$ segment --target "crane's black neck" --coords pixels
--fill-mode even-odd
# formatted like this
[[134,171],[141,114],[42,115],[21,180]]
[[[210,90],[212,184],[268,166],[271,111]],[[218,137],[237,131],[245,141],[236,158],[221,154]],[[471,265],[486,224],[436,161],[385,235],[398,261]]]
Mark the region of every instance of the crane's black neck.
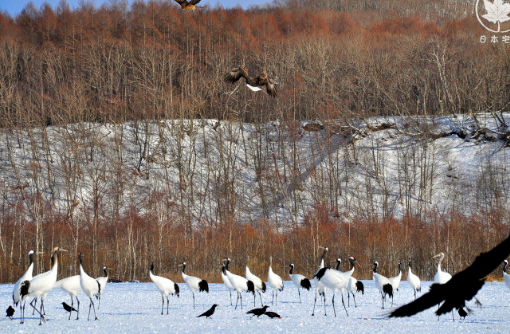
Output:
[[186,263],[182,263],[182,273],[185,273]]
[[376,273],[377,273],[377,269],[378,265],[377,263],[374,263],[374,267],[373,272]]
[[230,259],[228,258],[227,258],[225,266],[226,270],[229,270]]
[[289,274],[292,275],[293,273],[294,266],[292,265],[290,265],[290,270]]
[[340,270],[339,269],[341,263],[341,261],[339,258],[338,260],[337,258],[336,263],[337,261],[336,270]]
[[103,269],[105,277],[108,277],[107,268],[108,267],[104,267]]
[[33,262],[33,253],[29,253],[29,264],[31,265]]
[[351,258],[349,259],[350,265],[350,269],[351,271],[354,267],[354,263],[355,261]]

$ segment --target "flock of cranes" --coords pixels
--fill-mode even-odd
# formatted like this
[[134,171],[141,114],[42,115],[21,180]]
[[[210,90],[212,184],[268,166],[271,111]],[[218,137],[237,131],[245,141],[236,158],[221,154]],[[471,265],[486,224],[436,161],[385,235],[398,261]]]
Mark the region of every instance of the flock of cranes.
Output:
[[[489,252],[480,254],[471,266],[453,276],[442,270],[441,265],[445,255],[441,252],[432,258],[438,259],[437,270],[430,291],[417,298],[416,293],[421,291],[421,283],[419,277],[411,271],[411,262],[408,263],[407,280],[414,294],[414,301],[392,311],[388,317],[400,317],[411,316],[435,305],[439,306],[435,314],[440,315],[456,310],[462,318],[470,312],[465,303],[474,298],[479,289],[484,285],[487,275],[502,263],[504,264],[502,273],[506,284],[510,289],[510,276],[505,272],[508,262],[505,258],[510,254],[510,237]],[[96,278],[89,276],[83,267],[83,254],[78,254],[80,274],[57,280],[59,253],[67,251],[56,246],[51,253],[51,267],[49,271],[33,276],[33,250],[28,253],[30,263],[28,269],[14,285],[12,296],[14,306],[19,307],[21,323],[24,323],[25,305],[29,297],[33,298],[30,304],[35,312],[39,314],[40,326],[45,320],[44,302],[48,292],[55,288],[62,289],[71,296],[71,305],[62,303],[65,310],[69,312],[69,320],[73,311],[77,313],[76,319],[79,319],[80,302],[77,296],[81,290],[89,299],[88,321],[92,310],[94,311],[94,320],[98,320],[94,301],[94,297],[99,300],[106,287],[108,279],[107,267],[103,268],[104,276]],[[355,292],[364,293],[364,284],[353,276],[357,262],[354,256],[349,257],[349,271],[340,271],[341,259],[336,260],[336,269],[325,265],[324,261],[328,248],[322,247],[321,263],[313,278],[315,287],[315,299],[312,315],[314,315],[317,297],[322,299],[326,316],[326,298],[328,291],[332,292],[331,303],[336,318],[335,297],[340,291],[342,304],[347,316],[349,316],[344,300],[344,290],[348,297],[352,294],[356,308]],[[232,305],[232,290],[237,291],[236,310],[239,304],[243,307],[242,292],[252,293],[256,305],[256,293],[259,293],[261,309],[255,309],[248,312],[260,312],[271,317],[280,317],[268,313],[262,301],[262,293],[266,291],[266,284],[261,278],[252,273],[246,264],[244,277],[233,273],[229,270],[230,258],[226,258],[221,261],[221,278],[230,295],[230,304]],[[380,291],[383,310],[387,296],[391,297],[393,306],[393,295],[398,290],[402,277],[402,263],[398,262],[398,275],[388,278],[378,273],[379,262],[375,261],[372,268],[374,285]],[[166,298],[168,315],[169,311],[169,295],[179,296],[179,285],[166,277],[154,275],[154,262],[151,262],[149,276],[161,294],[162,302],[160,314],[164,314],[164,303]],[[193,294],[193,308],[195,308],[195,292],[209,292],[209,286],[206,280],[186,274],[186,261],[178,265],[182,268],[181,277]],[[272,256],[266,277],[273,294],[273,305],[278,304],[278,293],[284,290],[283,278],[272,270]],[[289,276],[297,289],[300,303],[302,289],[311,290],[312,284],[306,276],[294,272],[295,264],[290,264]],[[200,316],[210,317],[218,305],[214,305]],[[6,312],[10,319],[16,310],[10,305]],[[36,307],[39,298],[41,307]],[[78,308],[74,309],[74,298]]]

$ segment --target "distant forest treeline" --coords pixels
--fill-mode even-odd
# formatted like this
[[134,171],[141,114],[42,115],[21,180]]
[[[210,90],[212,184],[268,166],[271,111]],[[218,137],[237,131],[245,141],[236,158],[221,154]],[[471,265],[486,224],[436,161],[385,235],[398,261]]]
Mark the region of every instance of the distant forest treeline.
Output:
[[[315,176],[317,200],[301,222],[282,229],[270,220],[240,221],[238,211],[242,197],[236,188],[245,164],[256,169],[257,197],[269,202],[289,188],[289,198],[299,207],[299,175],[305,161],[296,154],[301,129],[296,121],[311,120],[324,124],[331,120],[346,121],[374,116],[430,116],[505,111],[510,97],[510,56],[506,42],[480,43],[480,36],[487,34],[475,19],[472,1],[286,1],[248,10],[209,8],[186,14],[172,1],[136,1],[129,7],[125,1],[114,1],[99,8],[85,1],[73,11],[63,0],[57,8],[46,5],[36,9],[31,3],[15,18],[0,12],[0,125],[2,129],[0,223],[0,282],[14,282],[25,270],[28,249],[47,252],[37,256],[35,273],[49,267],[49,247],[58,245],[71,251],[62,258],[60,276],[75,274],[77,251],[91,254],[84,259],[92,274],[100,275],[103,264],[112,267],[113,278],[147,280],[150,260],[156,260],[160,272],[180,281],[176,265],[186,257],[192,273],[219,282],[219,259],[230,255],[234,272],[243,273],[247,255],[251,256],[250,268],[264,278],[270,254],[274,258],[273,269],[283,276],[283,268],[291,262],[310,277],[318,266],[321,245],[329,247],[331,259],[355,255],[362,264],[356,278],[371,279],[368,263],[378,259],[383,274],[393,276],[398,260],[411,260],[422,278],[431,279],[435,268],[430,258],[437,250],[449,253],[444,266],[451,272],[464,268],[480,251],[489,249],[508,234],[508,212],[497,190],[503,183],[495,176],[507,174],[487,173],[489,181],[475,184],[487,203],[498,203],[468,217],[455,210],[445,213],[424,211],[401,218],[376,216],[373,212],[348,220],[335,214],[333,205],[359,161],[352,140],[330,155],[330,169]],[[149,132],[150,122],[169,119],[180,120],[212,119],[249,122],[257,128],[252,138],[234,138],[231,127],[219,128],[217,142],[211,145],[203,132],[184,127],[154,134]],[[229,85],[222,80],[227,71],[244,63],[254,76],[264,69],[278,84],[278,98],[246,90],[243,84]],[[430,189],[432,181],[417,161],[411,163],[401,198],[413,198],[415,188]],[[133,194],[140,183],[154,180],[153,167],[158,158],[164,162],[156,166],[168,174],[178,170],[178,185],[165,178],[160,188],[147,186],[141,203]],[[269,146],[262,124],[279,119],[278,151]],[[194,220],[192,208],[210,209],[209,197],[216,200],[218,220]],[[107,142],[98,128],[85,126],[64,127],[85,122],[110,124],[114,139]],[[196,157],[220,151],[219,165],[196,166]],[[369,198],[382,177],[367,168],[365,190]],[[197,170],[207,169],[207,181],[216,192],[198,192]],[[332,132],[320,137],[320,149],[327,152],[339,133]],[[133,120],[136,134],[128,139],[121,124]],[[236,155],[243,145],[256,153],[242,161]],[[66,149],[60,152],[48,138],[61,138]],[[75,191],[85,184],[90,196],[77,198]],[[130,148],[136,150],[137,164],[125,159]],[[46,126],[58,126],[58,137],[49,137]],[[202,142],[205,152],[197,152],[187,146]],[[349,164],[340,167],[337,162],[342,153]],[[426,163],[433,173],[438,159]],[[66,201],[66,211],[56,205],[57,200]],[[422,136],[424,151],[429,138]],[[290,155],[283,146],[293,145]]]
[[[481,44],[480,37],[486,33],[477,21],[470,1],[343,1],[286,1],[251,10],[212,8],[185,13],[172,1],[135,1],[129,8],[127,2],[116,1],[98,8],[86,1],[72,11],[64,0],[56,9],[46,4],[39,9],[30,4],[15,18],[0,13],[0,126],[5,128],[90,121],[99,122],[122,122],[135,119],[203,118],[240,119],[251,122],[272,119],[332,119],[379,115],[450,114],[500,110],[507,104],[510,93],[508,44],[502,42]],[[222,82],[225,72],[244,63],[254,76],[263,69],[278,82],[278,99],[269,99],[261,95],[255,100],[251,92]]]

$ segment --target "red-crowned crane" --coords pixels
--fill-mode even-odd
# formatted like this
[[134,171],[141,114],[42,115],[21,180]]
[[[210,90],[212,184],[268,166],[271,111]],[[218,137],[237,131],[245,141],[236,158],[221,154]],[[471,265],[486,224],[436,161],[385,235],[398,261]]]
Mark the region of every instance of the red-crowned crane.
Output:
[[22,301],[20,292],[21,284],[22,282],[31,280],[33,276],[33,268],[34,266],[33,261],[33,257],[34,251],[30,250],[28,254],[29,260],[29,267],[25,272],[18,280],[14,285],[12,297],[14,305],[17,306],[19,302],[20,312],[20,316],[23,322],[24,317],[24,313],[27,295]]
[[305,289],[309,291],[311,287],[311,285],[310,280],[303,275],[293,273],[294,268],[294,264],[290,264],[290,270],[289,275],[291,279],[296,287],[298,292],[300,302],[301,304],[301,298],[300,289]]
[[[26,280],[21,283],[20,291],[21,299],[23,299],[27,296],[33,296],[34,300],[30,304],[34,310],[38,312],[40,316],[40,326],[42,323],[42,321],[47,322],[43,314],[44,305],[44,301],[46,296],[48,292],[52,290],[56,281],[58,272],[58,253],[66,250],[58,247],[54,247],[52,254],[52,266],[50,270],[46,272],[37,275],[30,280]],[[34,304],[40,296],[41,298],[41,305],[39,311]],[[21,321],[24,322],[24,317]]]
[[375,283],[376,288],[380,291],[382,299],[382,309],[384,309],[384,303],[387,295],[393,298],[393,289],[388,278],[378,273],[377,272],[377,271],[379,264],[376,260],[373,264],[374,265],[373,274],[373,279]]
[[179,286],[171,280],[165,277],[159,276],[153,274],[154,268],[154,262],[152,260],[149,274],[151,279],[161,293],[162,300],[162,304],[161,313],[163,316],[163,311],[165,299],[166,297],[167,305],[167,314],[169,314],[169,295],[175,295],[179,298]]
[[407,280],[410,286],[413,290],[414,294],[414,298],[416,301],[416,291],[421,292],[421,282],[418,276],[413,273],[412,274],[411,265],[411,261],[409,261],[409,266],[408,271]]
[[195,308],[195,294],[194,296],[195,291],[203,292],[204,291],[208,293],[209,291],[208,283],[207,281],[194,276],[190,276],[186,274],[185,273],[186,266],[186,262],[184,262],[179,265],[182,266],[182,277],[184,281],[185,281],[192,293],[193,297],[193,308]]
[[274,305],[275,294],[276,292],[276,306],[277,304],[278,292],[279,292],[283,291],[284,287],[283,281],[281,277],[275,273],[272,269],[272,256],[270,256],[270,263],[268,271],[268,281],[270,286],[271,286],[273,294],[273,303]]
[[89,299],[90,300],[89,307],[88,320],[90,320],[90,312],[92,307],[94,311],[95,320],[98,320],[95,309],[95,306],[93,301],[93,297],[99,298],[101,292],[101,288],[99,282],[92,277],[87,274],[83,268],[83,254],[79,252],[80,279],[80,283],[82,290]]

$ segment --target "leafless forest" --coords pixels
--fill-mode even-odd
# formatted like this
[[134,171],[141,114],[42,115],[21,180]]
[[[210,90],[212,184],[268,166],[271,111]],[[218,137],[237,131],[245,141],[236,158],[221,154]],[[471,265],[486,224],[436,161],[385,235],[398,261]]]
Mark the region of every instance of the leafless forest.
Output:
[[[321,245],[329,247],[331,259],[354,255],[362,265],[357,278],[370,278],[369,264],[378,259],[383,274],[396,273],[396,262],[412,260],[420,277],[431,279],[434,266],[431,256],[440,251],[447,253],[446,268],[453,274],[508,235],[510,167],[487,158],[477,174],[470,178],[448,175],[448,183],[437,181],[443,170],[442,157],[428,148],[432,140],[449,136],[474,140],[474,146],[492,142],[500,153],[509,151],[510,52],[505,41],[480,43],[480,35],[487,35],[473,13],[474,1],[287,0],[247,10],[210,8],[184,14],[172,0],[126,3],[119,0],[98,8],[86,2],[72,11],[63,0],[58,7],[28,5],[16,18],[0,12],[0,208],[0,282],[14,282],[26,268],[28,249],[38,250],[35,273],[48,268],[50,247],[59,246],[71,251],[61,258],[60,276],[76,274],[77,252],[91,254],[84,259],[98,277],[103,264],[113,268],[110,276],[123,280],[147,280],[150,261],[154,259],[161,273],[179,281],[177,264],[185,258],[194,274],[219,282],[219,259],[230,256],[233,272],[243,272],[248,254],[252,271],[264,277],[271,254],[279,274],[292,262],[310,276],[318,266]],[[244,63],[252,74],[264,70],[278,82],[278,98],[249,91],[243,84],[229,85],[223,79],[226,72]],[[412,148],[399,143],[397,181],[389,181],[376,133],[413,139]],[[433,203],[434,191],[442,187],[452,189],[448,204],[437,210]],[[435,119],[468,119],[447,131],[434,129]],[[480,123],[479,112],[494,120],[497,130],[489,130]],[[355,171],[365,176],[354,189],[349,188]],[[243,184],[249,176],[253,180],[250,199]],[[364,138],[374,138],[371,148],[356,145]],[[407,120],[404,126],[385,121],[394,117]],[[318,159],[327,167],[311,168],[309,162]],[[404,208],[398,216],[391,208],[392,201]],[[314,142],[303,150],[304,139]],[[288,216],[277,214],[283,208]]]

